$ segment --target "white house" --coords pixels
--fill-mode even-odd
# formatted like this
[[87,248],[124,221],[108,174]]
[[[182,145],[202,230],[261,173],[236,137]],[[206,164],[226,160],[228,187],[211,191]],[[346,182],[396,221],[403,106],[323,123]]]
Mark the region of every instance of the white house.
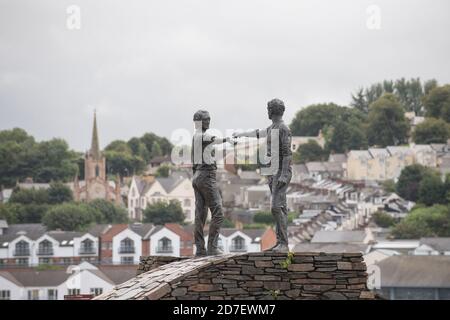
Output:
[[98,295],[111,289],[116,285],[124,282],[135,276],[136,270],[135,266],[107,266],[97,267],[87,262],[80,263],[82,264],[69,266],[67,269],[39,271],[31,268],[17,270],[13,269],[6,271],[0,271],[0,300],[63,300],[65,295],[93,294]]
[[158,230],[153,233],[150,237],[150,255],[169,256],[173,256],[180,257],[180,252],[181,240],[179,235],[171,230],[165,227],[159,227]]
[[[243,230],[232,228],[222,228],[220,231],[218,243],[219,248],[226,254],[228,253],[247,252],[259,252],[263,251],[262,244],[263,237],[267,234],[265,233],[272,230],[270,229],[241,229]],[[206,234],[205,241],[207,244],[208,238]]]
[[142,254],[142,236],[135,232],[129,228],[127,228],[115,236],[112,241],[112,248],[113,252],[112,255],[112,259],[113,263],[118,264],[139,264],[139,258]]
[[191,179],[184,172],[174,172],[171,176],[166,178],[142,177],[133,177],[129,190],[128,201],[128,210],[130,219],[139,221],[143,219],[142,214],[148,204],[152,204],[158,201],[163,201],[178,200],[182,207],[185,217],[185,222],[193,222],[195,217],[195,197]]

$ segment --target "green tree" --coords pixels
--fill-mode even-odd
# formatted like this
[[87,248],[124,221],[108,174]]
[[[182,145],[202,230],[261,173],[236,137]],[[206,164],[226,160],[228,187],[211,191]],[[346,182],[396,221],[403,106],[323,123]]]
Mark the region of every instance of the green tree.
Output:
[[73,201],[73,194],[70,188],[64,184],[60,182],[55,182],[50,184],[50,188],[47,190],[48,196],[48,203],[51,204],[59,204],[65,202],[69,202]]
[[382,211],[378,211],[373,214],[373,216],[374,222],[379,226],[383,228],[387,228],[391,227],[395,224],[395,220],[393,217],[386,213]]
[[413,138],[415,143],[420,144],[442,143],[446,143],[448,138],[450,137],[450,127],[444,120],[440,119],[431,118],[427,118],[424,122],[418,125],[415,129],[413,133]]
[[446,192],[444,184],[438,174],[433,172],[431,173],[425,174],[420,182],[419,189],[419,202],[423,203],[428,206],[432,205],[446,202]]
[[100,212],[87,204],[81,203],[64,203],[53,207],[43,216],[43,224],[47,226],[47,228],[51,230],[60,229],[66,231],[81,231],[85,230],[94,223],[99,220]]
[[185,219],[183,212],[180,202],[176,200],[170,200],[169,202],[159,201],[153,204],[148,205],[143,214],[145,222],[153,223],[157,225],[162,225],[166,223],[182,223]]
[[124,223],[128,222],[128,217],[127,212],[124,208],[115,205],[110,201],[102,199],[96,199],[88,203],[92,208],[100,213],[98,217],[99,219],[96,223]]
[[450,85],[445,85],[440,87],[436,87],[429,92],[429,94],[424,97],[424,104],[426,111],[426,116],[430,117],[439,118],[443,118],[445,121],[450,122],[450,117],[449,119],[450,113],[447,111],[450,107]]
[[386,94],[370,105],[370,109],[368,117],[368,129],[367,134],[369,145],[377,145],[383,147],[402,144],[407,142],[408,139],[409,125],[404,115],[404,110],[393,94]]
[[235,226],[235,224],[229,219],[225,218],[223,221],[222,226],[222,228],[234,228]]
[[393,227],[392,234],[395,238],[402,239],[417,239],[423,237],[450,237],[450,211],[448,206],[440,205],[435,205],[430,207],[420,208],[414,210],[406,217]]
[[390,179],[388,180],[384,180],[386,181],[381,182],[381,185],[384,191],[389,193],[393,193],[396,192],[396,184],[394,180]]
[[338,120],[333,127],[329,132],[329,137],[327,140],[325,148],[329,151],[336,153],[345,153],[351,150],[355,150],[366,149],[368,146],[367,139],[363,125],[360,120],[347,122],[342,120]]
[[293,136],[317,136],[320,130],[321,130],[327,126],[332,124],[335,120],[339,112],[341,107],[332,103],[327,104],[321,104],[311,105],[297,112],[295,116],[290,125],[290,129]]
[[271,212],[267,212],[261,211],[262,212],[257,212],[255,213],[253,218],[253,222],[259,224],[273,225],[275,222],[275,221]]
[[418,164],[407,166],[402,170],[398,180],[396,189],[398,194],[405,199],[411,201],[417,202],[419,198],[419,189],[420,183],[422,179],[428,170],[428,169]]
[[326,151],[314,140],[310,140],[305,144],[300,145],[297,150],[293,155],[294,163],[304,163],[314,161],[322,161],[326,159],[328,155]]
[[168,177],[170,172],[170,166],[166,165],[162,165],[157,169],[156,174],[156,176],[159,177]]

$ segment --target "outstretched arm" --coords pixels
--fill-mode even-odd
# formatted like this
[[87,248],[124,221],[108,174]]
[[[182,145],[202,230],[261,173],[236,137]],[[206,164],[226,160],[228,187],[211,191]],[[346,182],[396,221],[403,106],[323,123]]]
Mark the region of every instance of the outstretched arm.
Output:
[[239,133],[235,132],[232,136],[235,138],[244,137],[263,138],[267,136],[267,131],[264,129],[255,129],[257,130],[253,130],[245,132]]

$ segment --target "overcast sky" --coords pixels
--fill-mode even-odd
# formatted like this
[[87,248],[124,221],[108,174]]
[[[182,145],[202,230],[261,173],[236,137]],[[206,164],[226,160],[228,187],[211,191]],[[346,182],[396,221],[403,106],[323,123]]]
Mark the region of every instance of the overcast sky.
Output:
[[[450,83],[450,0],[321,1],[281,0],[191,0],[169,1],[132,0],[126,1],[98,0],[28,0],[0,0],[0,129],[23,128],[40,140],[58,137],[66,139],[72,148],[82,151],[89,147],[93,112],[97,108],[100,140],[102,148],[115,139],[127,139],[150,132],[169,137],[175,128],[192,129],[192,115],[199,108],[209,109],[212,119],[211,126],[221,129],[255,128],[267,126],[266,102],[275,97],[283,99],[287,107],[286,121],[290,122],[296,111],[312,103],[331,102],[347,105],[350,101],[350,94],[358,88],[386,79],[419,77],[424,80],[435,78],[441,83]],[[81,8],[81,29],[67,29],[67,7],[74,4]],[[381,29],[369,29],[367,7],[377,5],[381,10]]]

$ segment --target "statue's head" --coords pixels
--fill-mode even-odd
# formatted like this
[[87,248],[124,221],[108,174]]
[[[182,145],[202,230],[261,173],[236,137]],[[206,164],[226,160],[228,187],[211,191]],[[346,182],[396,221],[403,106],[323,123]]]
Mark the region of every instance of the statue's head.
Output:
[[195,121],[195,128],[198,129],[206,130],[209,129],[210,123],[210,116],[208,111],[204,110],[199,110],[194,114],[193,119],[194,123]]
[[273,116],[279,116],[279,117],[283,116],[285,110],[285,106],[283,101],[279,99],[274,99],[270,101],[269,101],[267,105],[268,115],[269,119],[272,119]]

